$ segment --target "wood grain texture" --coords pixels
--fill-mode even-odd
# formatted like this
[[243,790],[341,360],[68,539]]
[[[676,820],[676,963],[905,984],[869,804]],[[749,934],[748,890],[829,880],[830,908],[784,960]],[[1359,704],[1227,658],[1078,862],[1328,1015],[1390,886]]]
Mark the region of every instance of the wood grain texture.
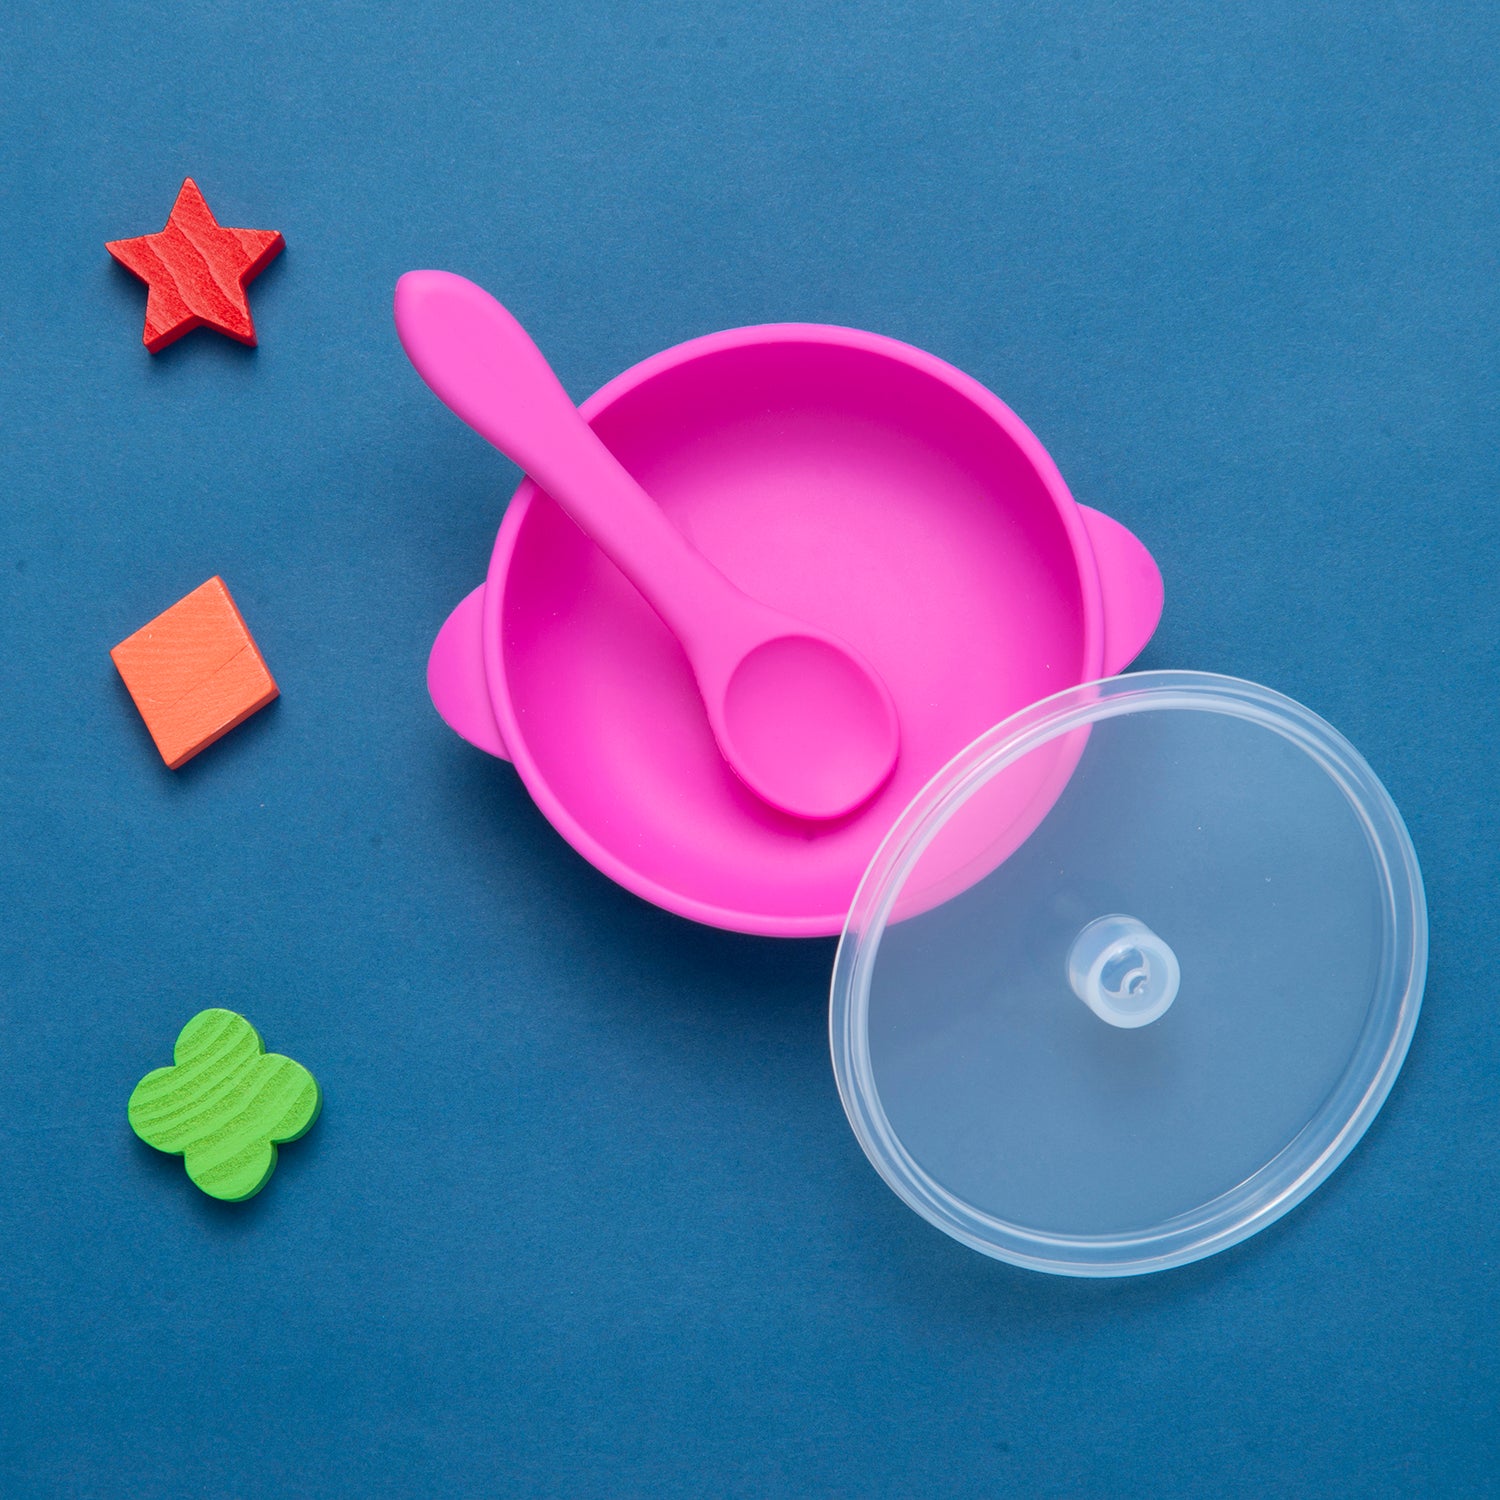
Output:
[[257,342],[245,286],[285,247],[280,232],[220,226],[192,178],[185,179],[164,229],[154,234],[107,242],[105,247],[116,260],[149,285],[143,339],[148,350],[155,354],[197,326],[207,326],[252,347]]
[[222,579],[215,576],[113,648],[110,653],[166,764],[174,770],[277,696],[279,691]]
[[311,1072],[287,1056],[266,1053],[260,1036],[245,1018],[227,1009],[211,1008],[197,1014],[181,1029],[174,1048],[174,1065],[152,1071],[135,1087],[128,1105],[128,1119],[137,1136],[156,1149],[184,1156],[188,1177],[208,1195],[238,1202],[259,1192],[276,1168],[278,1144],[297,1139],[311,1128],[321,1110],[321,1091]]

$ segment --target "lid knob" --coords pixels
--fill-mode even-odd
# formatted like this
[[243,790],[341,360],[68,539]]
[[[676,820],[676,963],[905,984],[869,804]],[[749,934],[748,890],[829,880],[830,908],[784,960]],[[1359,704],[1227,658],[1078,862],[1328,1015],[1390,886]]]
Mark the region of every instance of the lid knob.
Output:
[[1114,914],[1098,918],[1081,929],[1068,953],[1068,979],[1073,990],[1099,1018],[1118,1028],[1138,1028],[1161,1018],[1177,996],[1181,971],[1173,950],[1143,923],[1128,915]]

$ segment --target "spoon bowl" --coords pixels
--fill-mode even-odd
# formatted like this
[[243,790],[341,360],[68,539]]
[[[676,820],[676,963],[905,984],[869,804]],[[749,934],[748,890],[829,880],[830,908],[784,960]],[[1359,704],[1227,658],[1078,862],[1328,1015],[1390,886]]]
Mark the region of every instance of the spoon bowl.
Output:
[[806,819],[831,818],[853,811],[887,780],[895,763],[899,737],[894,708],[882,682],[828,637],[805,633],[769,637],[755,645],[736,662],[722,698],[716,737],[743,780],[767,801]]

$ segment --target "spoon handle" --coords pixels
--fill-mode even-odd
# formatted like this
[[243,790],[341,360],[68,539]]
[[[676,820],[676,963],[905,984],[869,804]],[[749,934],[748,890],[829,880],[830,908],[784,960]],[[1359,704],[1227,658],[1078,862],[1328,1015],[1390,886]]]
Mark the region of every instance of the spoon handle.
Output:
[[614,562],[674,632],[699,670],[720,655],[735,622],[755,605],[691,545],[584,421],[541,352],[511,313],[485,289],[449,272],[425,270],[403,274],[395,291],[395,320],[403,347],[419,374],[443,403],[525,471]]

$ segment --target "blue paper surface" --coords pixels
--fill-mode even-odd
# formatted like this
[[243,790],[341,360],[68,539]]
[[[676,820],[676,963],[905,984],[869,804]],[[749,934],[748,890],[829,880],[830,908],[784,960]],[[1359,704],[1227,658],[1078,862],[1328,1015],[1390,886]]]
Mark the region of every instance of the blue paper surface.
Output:
[[[1500,277],[1497,273],[1500,11],[1489,3],[984,5],[967,0],[472,4],[21,1],[0,14],[0,474],[0,1157],[0,1492],[8,1496],[1383,1496],[1500,1494],[1500,1035],[1488,947],[1500,936],[1493,750],[1500,727]],[[763,941],[694,927],[617,890],[551,832],[509,769],[451,736],[425,698],[425,652],[450,606],[480,580],[515,471],[443,411],[404,362],[389,317],[396,275],[425,264],[473,275],[522,316],[576,398],[655,349],[724,326],[794,318],[866,326],[933,350],[996,389],[1040,435],[1078,496],[1132,526],[1162,562],[1167,614],[1142,664],[1233,672],[1306,701],[1358,744],[1402,807],[1424,866],[1432,912],[1431,982],[1413,1050],[1383,1115],[1326,1187],[1274,1228],[1210,1262],[1126,1283],[1082,1283],[1021,1273],[951,1243],[904,1208],[865,1163],[839,1111],[824,1034],[832,943]],[[206,1005],[232,1006],[321,1080],[324,1116],[250,1204],[213,1203],[127,1129],[126,1098]],[[214,572],[226,578],[284,697],[176,774],[164,770],[106,652]],[[251,287],[257,351],[199,331],[156,358],[140,346],[145,289],[108,260],[103,241],[157,230],[189,173],[223,223],[283,231],[288,248]]]

